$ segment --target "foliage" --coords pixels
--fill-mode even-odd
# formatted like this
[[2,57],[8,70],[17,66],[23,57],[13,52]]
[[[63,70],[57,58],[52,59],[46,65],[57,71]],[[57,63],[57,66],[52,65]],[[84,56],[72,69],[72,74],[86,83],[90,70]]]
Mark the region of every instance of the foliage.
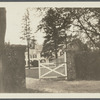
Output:
[[100,52],[98,51],[94,51],[96,52],[81,52],[75,55],[75,61],[76,75],[77,79],[88,79],[99,80],[100,79],[99,75],[100,77],[100,55],[99,57]]
[[32,35],[31,24],[30,13],[28,8],[27,8],[22,20],[22,37],[19,37],[23,40],[26,40],[27,41],[27,45],[28,45],[33,42],[35,43],[36,40],[34,38],[33,33]]
[[17,64],[16,53],[14,49],[13,50],[13,46],[12,48],[10,44],[5,44],[4,52],[8,60],[7,59],[8,63],[8,66],[12,65],[10,66],[16,66]]
[[30,25],[30,16],[29,11],[30,10],[26,9],[26,12],[23,17],[22,22],[23,20],[22,26],[23,31],[22,29],[22,31],[23,35],[22,33],[23,37],[20,38],[25,40],[26,39],[27,40],[31,38],[31,33],[32,35]]
[[[38,27],[39,30],[44,30],[44,33],[46,33],[45,39],[43,47],[43,50],[44,56],[57,56],[57,52],[61,49],[63,48],[63,44],[66,44],[71,43],[72,40],[75,39],[79,38],[81,41],[85,43],[88,47],[92,49],[96,49],[100,48],[100,9],[98,8],[48,8],[46,14],[42,20],[40,25]],[[70,37],[68,37],[68,33],[69,34],[71,33]]]
[[[23,91],[23,90],[25,87],[25,68],[24,53],[25,47],[20,46],[22,45],[17,46],[13,45],[5,44],[3,59],[4,63],[3,64],[3,74],[5,77],[3,78],[4,82],[5,83],[3,83],[5,87],[4,88],[5,92],[10,92],[14,93],[15,92],[19,92]],[[21,52],[20,50],[21,48]]]
[[23,29],[22,33],[24,33],[21,35],[24,35],[20,38],[27,41],[27,45],[28,57],[28,65],[30,69],[30,61],[29,52],[29,48],[33,48],[35,44],[36,39],[35,41],[34,36],[32,36],[31,28],[30,23],[30,16],[29,9],[26,9],[26,12],[24,16],[23,17],[22,29]]
[[56,58],[58,57],[57,53],[59,50],[60,49],[61,49],[63,44],[64,44],[65,41],[63,41],[67,38],[65,36],[66,32],[65,34],[66,30],[68,30],[69,29],[72,22],[71,20],[71,16],[70,13],[67,12],[65,13],[62,12],[62,9],[58,8],[50,8],[47,12],[45,16],[43,18],[40,25],[38,26],[38,30],[43,30],[46,35],[44,38],[45,38],[44,45],[43,43],[43,48],[42,52],[44,56],[49,57],[55,56]]
[[99,11],[100,9],[98,9],[98,14],[96,14],[97,10],[96,8],[77,8],[69,11],[72,13],[72,14],[75,20],[76,21],[72,24],[75,26],[76,26],[79,33],[78,35],[81,35],[82,39],[84,37],[88,44],[88,40],[89,41],[93,44],[94,44],[95,47],[99,47],[100,38],[99,23],[99,17],[97,16],[100,16],[100,12]]
[[[84,51],[90,51],[90,50],[87,45],[83,43],[80,39],[77,38],[73,40],[68,44],[71,46],[78,47],[80,49],[76,50],[76,52],[81,51],[81,52]],[[70,50],[74,51],[74,47],[73,49]]]

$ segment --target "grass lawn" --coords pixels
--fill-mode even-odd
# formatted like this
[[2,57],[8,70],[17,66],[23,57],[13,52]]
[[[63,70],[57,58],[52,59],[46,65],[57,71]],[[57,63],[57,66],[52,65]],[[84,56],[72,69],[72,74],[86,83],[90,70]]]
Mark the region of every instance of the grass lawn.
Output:
[[86,80],[82,81],[70,81],[62,80],[42,79],[41,80],[32,78],[26,78],[26,86],[29,91],[29,92],[38,93],[100,93],[100,81],[84,81]]

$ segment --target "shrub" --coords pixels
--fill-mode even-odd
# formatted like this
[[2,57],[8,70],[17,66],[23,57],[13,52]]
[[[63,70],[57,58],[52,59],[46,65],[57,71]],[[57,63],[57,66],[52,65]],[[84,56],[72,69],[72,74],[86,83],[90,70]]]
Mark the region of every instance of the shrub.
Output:
[[100,52],[98,51],[94,51],[96,52],[81,52],[75,55],[75,65],[76,75],[77,79],[87,79],[91,80],[91,79],[95,80],[99,80],[100,78]]
[[25,60],[24,56],[24,52],[25,48],[24,50],[25,46],[23,49],[23,46],[9,45],[5,45],[3,59],[3,74],[4,78],[3,76],[4,84],[4,88],[5,92],[21,92],[22,88],[25,88],[25,63],[24,58]]

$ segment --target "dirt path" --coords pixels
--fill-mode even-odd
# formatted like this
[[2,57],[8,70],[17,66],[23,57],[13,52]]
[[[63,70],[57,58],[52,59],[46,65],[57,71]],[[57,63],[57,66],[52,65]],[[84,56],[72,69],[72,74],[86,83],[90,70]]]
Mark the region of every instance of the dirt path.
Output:
[[44,79],[46,80],[40,79],[42,80],[31,78],[26,78],[26,86],[28,89],[32,89],[36,92],[43,93],[100,93],[100,81],[72,81],[60,80],[56,80]]

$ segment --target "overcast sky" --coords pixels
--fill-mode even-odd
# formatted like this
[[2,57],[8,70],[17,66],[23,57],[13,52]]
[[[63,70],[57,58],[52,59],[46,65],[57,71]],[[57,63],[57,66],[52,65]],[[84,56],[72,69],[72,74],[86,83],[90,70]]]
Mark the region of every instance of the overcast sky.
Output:
[[[12,44],[24,44],[25,42],[19,38],[22,36],[21,29],[22,31],[22,24],[21,26],[22,22],[22,18],[24,14],[27,7],[17,8],[19,7],[12,7],[14,8],[10,7],[6,7],[6,9],[7,15],[6,13],[7,17],[7,24],[6,35],[5,40],[6,42],[10,42]],[[38,25],[42,17],[41,16],[39,17],[36,12],[36,10],[33,10],[29,13],[31,13],[31,26],[32,32],[34,35],[38,43],[41,44],[43,43],[43,33],[41,32],[35,33],[36,29],[37,29],[37,25]]]

